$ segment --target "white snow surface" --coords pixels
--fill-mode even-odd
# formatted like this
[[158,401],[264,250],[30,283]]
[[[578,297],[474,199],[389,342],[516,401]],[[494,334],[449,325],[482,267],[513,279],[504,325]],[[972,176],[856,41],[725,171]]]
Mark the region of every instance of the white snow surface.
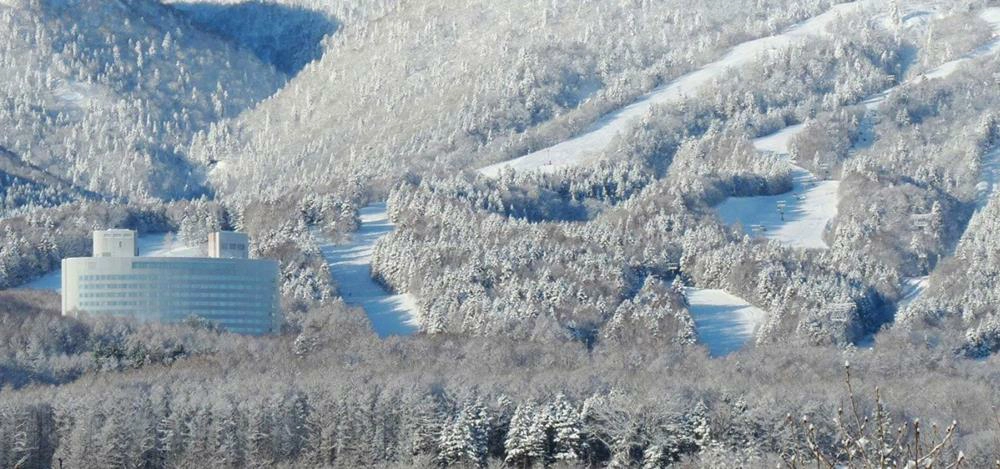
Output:
[[[839,181],[820,181],[812,184],[813,175],[804,169],[793,165],[793,189],[791,193],[775,196],[729,198],[717,207],[721,218],[728,224],[740,222],[747,232],[753,233],[753,225],[760,225],[763,229],[762,235],[795,247],[810,248],[826,248],[822,235],[826,226],[837,214]],[[889,96],[900,88],[927,79],[937,79],[949,76],[970,60],[1000,51],[1000,8],[994,7],[980,12],[980,17],[994,26],[996,33],[993,40],[958,58],[941,65],[921,76],[868,97],[863,102],[867,110],[862,126],[870,129],[862,129],[863,138],[856,145],[856,149],[872,144],[873,137],[873,127],[879,118],[878,109]],[[804,129],[804,125],[793,125],[773,134],[756,139],[752,142],[758,150],[788,156],[790,140]],[[1000,148],[987,157],[984,166],[984,180],[980,185],[980,201],[983,205],[1000,179]],[[779,201],[786,204],[784,220],[776,208]]]
[[347,304],[363,308],[372,324],[373,329],[382,337],[393,335],[408,335],[418,331],[415,316],[417,309],[415,298],[408,294],[393,294],[371,278],[371,263],[374,246],[378,239],[392,231],[395,227],[388,218],[386,203],[371,204],[360,210],[361,226],[358,232],[352,234],[350,242],[345,244],[335,244],[313,232],[320,242],[320,249],[328,264],[332,276],[337,283],[341,294]]
[[897,307],[900,311],[918,298],[925,292],[929,285],[929,276],[924,276],[920,277],[912,277],[904,279],[902,297],[897,304]]
[[711,356],[718,357],[726,355],[742,348],[748,341],[752,339],[757,328],[767,317],[766,312],[723,290],[711,289],[685,288],[685,292],[694,321],[699,340],[708,348]]
[[629,128],[633,121],[647,114],[654,106],[680,102],[699,91],[704,86],[734,69],[752,62],[761,54],[774,49],[782,48],[801,40],[827,32],[827,26],[847,12],[858,7],[860,2],[837,4],[826,12],[787,29],[780,34],[750,41],[737,45],[722,58],[656,89],[629,106],[606,115],[595,123],[581,135],[544,149],[510,160],[482,168],[479,172],[490,177],[497,177],[505,167],[521,171],[534,170],[549,172],[580,165],[593,160],[608,147],[613,138]]
[[[981,182],[977,186],[976,217],[997,192],[1000,181],[1000,145],[986,155],[983,162]],[[930,276],[914,277],[904,279],[903,290],[903,295],[897,305],[897,310],[903,310],[915,301],[926,291],[930,284]]]
[[948,62],[925,74],[925,78],[932,79],[943,78],[948,76],[955,72],[960,66],[972,60],[992,54],[1000,51],[1000,7],[992,7],[983,10],[978,16],[991,25],[994,31],[994,35],[993,40],[986,43],[964,55],[954,60]]
[[[828,223],[837,215],[839,180],[815,181],[810,173],[799,167],[793,167],[793,188],[791,192],[774,196],[740,197],[731,197],[716,207],[721,218],[727,224],[741,223],[747,233],[760,235],[794,247],[813,249],[822,249],[827,247],[823,239],[823,234]],[[781,201],[785,203],[784,214],[778,211],[778,205]],[[754,233],[754,225],[762,227],[762,232]]]
[[[1000,183],[1000,145],[984,156],[982,165],[981,181],[977,184],[976,213],[982,210],[997,191]],[[993,25],[995,32],[995,39],[987,45],[979,48],[974,52],[940,67],[935,70],[945,70],[946,74],[932,73],[935,78],[940,78],[954,72],[962,62],[1000,51],[1000,8],[993,7],[988,9],[979,16]],[[929,287],[929,276],[904,278],[903,295],[897,305],[897,309],[901,310],[907,307],[920,297]]]
[[769,152],[780,155],[788,155],[790,152],[789,148],[790,140],[805,128],[804,124],[799,124],[787,127],[779,131],[769,135],[755,139],[752,143],[758,151],[762,151]]
[[1000,146],[998,146],[984,156],[982,167],[982,173],[981,180],[976,189],[978,193],[977,200],[977,210],[982,209],[997,191],[1000,183]]
[[969,52],[957,58],[940,65],[918,76],[903,83],[866,98],[863,102],[869,111],[875,111],[887,97],[902,87],[929,79],[939,79],[946,78],[956,72],[963,65],[971,61],[1000,51],[1000,7],[990,7],[981,11],[979,17],[991,25],[994,31],[994,35],[992,39]]
[[[790,192],[774,196],[730,197],[716,207],[720,217],[727,224],[741,223],[747,233],[758,234],[794,247],[818,249],[827,248],[822,236],[826,226],[837,214],[839,181],[831,180],[818,181],[811,173],[800,167],[792,165],[793,188]],[[804,125],[795,125],[753,141],[754,147],[760,151],[788,156],[790,139],[803,130]],[[784,202],[784,215],[778,209],[778,204]],[[755,225],[762,231],[754,232]]]
[[99,93],[96,86],[83,83],[63,80],[59,80],[59,82],[53,90],[53,94],[62,102],[75,104],[80,107],[87,107],[93,98]]
[[[197,246],[191,247],[183,245],[180,241],[177,241],[174,233],[151,233],[138,236],[139,253],[141,257],[202,257],[205,253],[205,246]],[[61,291],[61,269],[58,269],[20,287],[25,289]]]

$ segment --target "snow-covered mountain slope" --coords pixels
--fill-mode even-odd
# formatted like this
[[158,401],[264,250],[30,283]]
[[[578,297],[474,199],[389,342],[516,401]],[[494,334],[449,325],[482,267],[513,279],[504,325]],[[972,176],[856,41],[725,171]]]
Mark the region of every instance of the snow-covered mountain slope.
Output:
[[378,203],[361,209],[360,213],[361,225],[359,230],[353,234],[349,243],[343,244],[333,244],[314,233],[320,242],[320,248],[329,266],[331,274],[337,283],[341,295],[348,304],[361,307],[365,310],[374,330],[381,336],[413,334],[417,329],[415,318],[417,305],[413,297],[408,294],[393,294],[371,278],[371,264],[374,245],[380,238],[393,230],[393,225],[388,219],[386,203]]
[[[962,150],[967,159],[946,156],[939,162],[929,164],[919,171],[914,170],[928,157],[920,155],[908,164],[898,165],[891,173],[913,174],[941,172],[940,168],[969,168],[965,171],[957,171],[964,182],[961,186],[952,188],[953,194],[974,207],[973,219],[967,223],[962,216],[945,230],[941,230],[940,204],[911,211],[911,215],[903,220],[904,226],[914,232],[910,247],[921,246],[929,231],[932,240],[940,242],[941,233],[953,232],[942,251],[929,256],[925,253],[917,254],[919,268],[903,274],[898,295],[897,322],[910,322],[917,318],[928,319],[928,323],[937,323],[942,317],[953,314],[967,320],[976,315],[971,313],[984,298],[977,291],[989,291],[989,269],[970,261],[981,256],[982,216],[996,190],[1000,155],[992,127],[991,92],[998,89],[987,80],[967,78],[982,72],[972,67],[994,69],[1000,47],[1000,8],[993,7],[965,14],[965,20],[992,28],[988,36],[978,35],[980,43],[969,43],[949,60],[934,67],[919,68],[905,83],[866,99],[866,113],[861,125],[863,134],[885,139],[885,135],[876,135],[876,131],[897,138],[873,147],[856,145],[858,163],[853,165],[852,171],[863,172],[866,165],[892,151],[886,149],[912,142],[934,149],[928,154],[948,154],[941,151],[943,141]],[[971,100],[985,102],[981,107],[965,105],[959,113],[967,122],[950,117],[959,133],[925,121],[917,125],[906,122],[904,114],[903,123],[914,128],[902,137],[893,134],[900,122],[899,102],[919,103],[926,99],[928,89],[939,93],[957,89],[980,96]],[[942,108],[942,104],[929,100],[928,106]],[[932,270],[930,275],[920,271],[925,265]],[[895,241],[902,244],[911,238],[907,236]],[[924,190],[938,190],[939,182]],[[922,46],[935,47],[939,45],[931,43]],[[880,232],[879,237],[893,239]],[[893,205],[882,201],[884,208]],[[842,231],[850,237],[850,229]],[[899,222],[883,222],[887,225]]]
[[[739,222],[747,232],[777,240],[792,246],[806,248],[826,248],[823,238],[826,226],[837,214],[839,182],[832,180],[817,180],[815,175],[800,167],[794,166],[792,191],[786,194],[771,196],[729,198],[717,207],[720,217],[728,224]],[[863,101],[866,110],[860,126],[859,134],[868,136],[879,114],[879,108],[886,99],[906,87],[927,79],[942,79],[946,78],[974,59],[1000,51],[1000,8],[987,8],[977,15],[995,28],[995,37],[971,51],[936,67],[908,81],[871,96]],[[790,140],[806,128],[800,124],[754,140],[754,145],[758,150],[788,156]],[[996,183],[995,176],[997,170],[993,159],[988,158],[983,168],[985,177],[981,193],[986,192]],[[855,145],[870,146],[871,140],[864,138]],[[779,210],[779,204],[784,206],[784,210]],[[982,204],[987,199],[981,196]]]
[[977,186],[977,190],[978,194],[976,203],[978,211],[982,210],[993,196],[994,197],[1000,190],[1000,146],[997,146],[985,156],[981,168],[982,174],[981,181]]
[[[839,180],[820,180],[810,172],[798,166],[792,165],[792,190],[788,193],[771,196],[741,197],[730,197],[716,207],[720,216],[726,224],[740,223],[746,232],[778,241],[796,247],[817,249],[827,247],[823,237],[826,226],[837,214]],[[767,152],[787,158],[789,154],[789,141],[804,129],[803,125],[795,125],[753,141],[754,146],[758,151]]]
[[687,288],[685,292],[691,314],[694,320],[699,342],[703,343],[709,350],[710,354],[717,357],[726,355],[740,349],[747,343],[752,341],[757,327],[765,321],[767,313],[751,305],[745,301],[722,290]]
[[13,154],[0,147],[0,219],[16,214],[29,212],[35,209],[56,205],[76,199],[93,197],[95,195],[82,190],[63,180],[41,169],[28,164]]
[[246,50],[196,28],[176,10],[150,0],[123,2],[85,0],[69,2],[56,1],[20,2],[0,8],[0,96],[6,98],[0,108],[0,144],[25,161],[85,189],[104,194],[142,198],[151,196],[171,198],[200,192],[200,179],[183,154],[192,134],[225,117],[235,115],[275,92],[283,81],[281,74]]
[[916,300],[926,291],[929,286],[929,276],[923,276],[921,277],[914,277],[905,279],[903,293],[902,297],[897,304],[897,308],[901,310],[903,309]]
[[837,214],[839,180],[817,180],[811,173],[797,166],[792,172],[793,184],[792,189],[789,193],[773,196],[745,197],[731,197],[717,207],[720,216],[726,224],[741,223],[747,233],[773,239],[794,247],[819,249],[827,247],[823,237],[826,226]]
[[198,29],[216,34],[252,51],[261,61],[271,64],[284,73],[294,75],[307,64],[321,57],[324,51],[323,41],[326,36],[336,32],[338,25],[335,19],[322,11],[302,7],[297,5],[254,1],[234,3],[219,3],[207,1],[167,1],[170,5],[188,15]]
[[983,182],[979,196],[976,201],[976,210],[952,257],[944,260],[929,278],[921,279],[913,293],[908,295],[900,305],[899,321],[910,324],[928,324],[939,325],[950,321],[962,331],[966,341],[963,345],[961,352],[968,356],[983,357],[1000,350],[1000,316],[997,312],[998,291],[996,281],[1000,272],[995,240],[1000,226],[1000,177],[1000,146],[988,153],[984,161]]
[[814,35],[825,34],[830,23],[848,11],[859,7],[859,2],[839,4],[824,13],[792,27],[779,34],[743,43],[735,47],[722,58],[657,89],[631,105],[603,117],[583,134],[553,146],[507,161],[482,168],[480,172],[488,176],[496,176],[506,168],[522,171],[531,170],[552,171],[563,168],[579,165],[596,158],[608,147],[612,140],[655,106],[676,103],[696,93],[702,86],[742,65],[749,63],[768,50],[785,47],[795,42],[804,40]]
[[678,0],[630,5],[613,2],[535,2],[527,9],[523,3],[431,0],[424,2],[401,2],[377,8],[368,21],[343,21],[343,27],[326,42],[326,54],[304,68],[272,99],[196,140],[190,152],[196,160],[212,165],[211,182],[223,193],[239,192],[248,197],[274,196],[292,188],[341,178],[386,181],[410,172],[441,175],[512,156],[547,142],[556,143],[652,88],[653,83],[668,81],[748,39],[773,34],[774,30],[820,13],[829,6],[828,0],[707,0],[694,4]]
[[942,78],[948,76],[961,66],[977,58],[992,54],[1000,51],[1000,7],[992,7],[984,10],[977,16],[982,20],[989,24],[994,30],[994,38],[972,50],[958,58],[947,63],[925,74],[928,79]]
[[1000,51],[1000,7],[990,7],[979,12],[976,16],[984,21],[993,28],[993,37],[969,51],[934,67],[898,85],[871,96],[863,101],[868,111],[877,111],[878,107],[885,101],[887,97],[903,88],[928,79],[942,79],[946,78],[974,60]]
[[[767,50],[783,47],[813,35],[825,34],[828,25],[838,17],[851,9],[860,8],[862,1],[837,5],[829,11],[793,27],[781,34],[740,44],[721,59],[663,86],[627,107],[606,115],[582,134],[553,146],[510,160],[491,165],[479,170],[485,175],[494,177],[506,168],[522,171],[533,170],[548,172],[579,165],[596,158],[607,149],[612,140],[649,111],[653,106],[679,102],[692,95],[701,87],[730,70],[748,63]],[[1000,38],[996,38],[966,54],[926,73],[925,78],[938,78],[945,77],[966,61],[995,52],[1000,46]],[[988,8],[978,16],[995,27],[1000,21],[1000,8]],[[918,5],[911,7],[912,12],[903,19],[904,23],[930,16],[932,10],[923,10]],[[872,97],[869,106],[876,106],[880,96],[884,98],[885,93]]]

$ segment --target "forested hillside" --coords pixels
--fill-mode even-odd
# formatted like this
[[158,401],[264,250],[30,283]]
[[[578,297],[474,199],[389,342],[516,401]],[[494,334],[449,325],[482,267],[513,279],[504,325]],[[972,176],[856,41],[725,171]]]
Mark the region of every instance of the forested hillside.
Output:
[[[524,1],[374,0],[0,0],[0,467],[696,467],[999,468],[1000,309],[1000,0],[530,0]],[[92,230],[125,227],[165,245],[194,249],[214,230],[240,230],[251,237],[250,255],[280,261],[281,331],[268,337],[237,336],[197,317],[172,325],[122,318],[60,316],[59,260],[89,254]]]
[[432,175],[476,166],[484,162],[510,157],[573,135],[605,113],[660,84],[705,63],[744,39],[771,34],[830,6],[827,0],[801,2],[773,1],[645,2],[629,3],[609,2],[406,2],[388,4],[376,22],[345,25],[328,43],[328,53],[305,68],[288,87],[251,112],[216,126],[195,140],[190,157],[208,163],[219,161],[210,175],[219,189],[246,196],[277,195],[299,187],[355,178],[372,181],[382,188],[409,170]]
[[181,14],[154,1],[123,2],[27,0],[0,4],[0,58],[0,75],[3,79],[3,104],[0,108],[0,124],[4,129],[0,145],[26,162],[50,172],[83,189],[115,197],[142,199],[183,197],[206,192],[201,173],[185,156],[193,134],[211,123],[240,113],[276,91],[284,83],[281,74],[249,53],[193,27]]
[[[277,339],[252,339],[214,333],[194,326],[168,327],[79,323],[47,317],[30,319],[32,300],[22,297],[18,315],[6,319],[3,355],[35,364],[36,373],[89,371],[70,384],[30,388],[0,394],[0,462],[7,466],[46,467],[61,458],[65,466],[237,467],[260,466],[293,467],[477,467],[580,466],[651,467],[768,467],[815,458],[810,448],[822,437],[822,458],[838,458],[850,450],[874,451],[897,440],[897,425],[908,435],[899,441],[899,451],[914,451],[912,418],[919,416],[928,442],[939,443],[954,419],[961,423],[942,450],[931,453],[952,462],[962,450],[966,467],[991,467],[996,447],[996,423],[990,412],[982,412],[982,398],[993,395],[990,375],[997,359],[977,363],[938,351],[918,337],[893,333],[875,350],[761,347],[732,360],[715,360],[684,346],[608,343],[593,350],[544,339],[470,338],[438,336],[430,340],[380,339],[371,334],[361,312],[334,305],[311,312],[299,334]],[[858,418],[880,423],[862,430],[852,416],[837,424],[838,409],[852,413],[843,360],[848,360]],[[862,439],[857,446],[834,437]],[[66,379],[66,375],[44,375],[45,379]]]

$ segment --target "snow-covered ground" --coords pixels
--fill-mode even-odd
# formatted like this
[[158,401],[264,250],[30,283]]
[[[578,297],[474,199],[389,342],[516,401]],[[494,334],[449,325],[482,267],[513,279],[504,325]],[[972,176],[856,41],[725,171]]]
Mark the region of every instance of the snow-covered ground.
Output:
[[995,53],[1000,51],[1000,7],[992,7],[986,9],[980,13],[979,17],[991,25],[994,31],[994,36],[993,40],[958,58],[940,66],[924,75],[928,79],[944,78],[952,74],[961,66],[969,61]]
[[799,124],[790,126],[772,134],[762,137],[756,139],[752,142],[755,148],[759,151],[769,152],[780,155],[785,155],[789,154],[789,146],[790,140],[804,129],[805,125]]
[[348,304],[361,307],[365,310],[374,329],[380,336],[399,335],[407,335],[416,332],[417,328],[414,318],[416,307],[415,299],[409,294],[392,294],[371,278],[370,269],[374,246],[378,239],[392,231],[395,227],[388,219],[386,203],[378,203],[366,207],[360,210],[361,226],[359,231],[353,234],[350,243],[337,245],[318,237],[321,250],[330,268],[332,276],[337,283],[341,294]]
[[53,90],[53,95],[62,102],[72,104],[82,108],[88,107],[91,101],[99,92],[96,85],[89,84],[64,80],[60,80]]
[[[982,210],[999,189],[1000,179],[1000,145],[986,155],[983,162],[981,181],[977,186],[976,212]],[[903,288],[903,295],[897,306],[897,310],[902,310],[921,296],[928,289],[930,282],[929,276],[905,278]]]
[[780,34],[743,43],[730,50],[724,57],[655,90],[629,106],[604,116],[581,135],[552,146],[521,157],[482,168],[480,172],[486,176],[495,177],[505,168],[509,167],[520,171],[533,170],[548,172],[563,168],[575,166],[591,161],[607,148],[614,137],[628,128],[633,121],[647,114],[654,106],[679,102],[696,93],[700,88],[734,69],[749,63],[768,50],[782,48],[811,36],[826,33],[828,25],[844,14],[858,7],[860,2],[838,4],[826,12],[790,28]]
[[[730,198],[717,207],[721,218],[728,224],[740,222],[748,232],[761,235],[796,247],[809,248],[826,248],[821,236],[827,223],[835,217],[837,212],[839,181],[820,181],[812,184],[813,175],[801,167],[794,166],[793,171],[793,192],[777,196]],[[1000,8],[988,8],[979,15],[994,26],[997,35],[994,39],[971,52],[931,70],[922,76],[870,96],[863,101],[867,111],[862,122],[862,136],[854,150],[870,146],[874,139],[874,127],[878,122],[880,105],[900,88],[925,79],[946,78],[970,60],[1000,51]],[[802,131],[803,125],[794,125],[770,135],[753,140],[755,147],[759,150],[787,156],[790,139]],[[1000,148],[985,160],[984,171],[986,176],[980,186],[980,194],[989,194],[1000,179]],[[778,210],[778,202],[786,204],[784,218]],[[983,195],[979,200],[983,202],[988,199]]]
[[[728,224],[739,222],[748,233],[776,240],[794,247],[807,248],[826,248],[822,236],[826,226],[837,214],[839,181],[831,180],[818,181],[808,170],[793,165],[793,186],[791,192],[773,196],[731,197],[716,207],[721,219]],[[753,141],[754,147],[760,151],[788,156],[790,139],[799,133],[805,126],[795,125]],[[779,204],[785,207],[779,212]]]
[[[139,236],[138,240],[139,254],[143,257],[199,257],[205,255],[205,246],[188,247],[177,241],[174,233],[152,233]],[[61,290],[61,268],[24,285],[20,288],[40,290],[50,290],[58,292]]]
[[689,309],[693,317],[699,341],[707,347],[712,356],[717,357],[726,355],[742,348],[754,335],[756,329],[766,318],[766,312],[749,304],[745,301],[722,290],[710,289],[686,288],[685,293],[689,303]]
[[982,209],[997,191],[1000,183],[1000,146],[998,146],[986,154],[983,160],[981,180],[977,187],[977,210]]
[[[972,60],[992,54],[1000,52],[1000,7],[990,7],[980,13],[979,17],[991,24],[994,30],[994,36],[993,40],[958,58],[948,62],[928,72],[916,80],[946,78],[955,72],[963,65]],[[983,208],[996,191],[1000,182],[1000,147],[996,147],[984,157],[981,180],[977,187],[977,211]],[[903,295],[896,308],[902,310],[921,296],[927,289],[929,285],[929,276],[904,278]],[[897,88],[893,88],[866,101],[869,110],[875,110],[882,101]]]
[[975,59],[983,57],[1000,51],[1000,7],[991,7],[983,10],[978,16],[993,26],[994,36],[991,40],[971,51],[957,58],[940,65],[914,78],[894,87],[882,91],[867,98],[863,101],[868,111],[876,112],[885,99],[902,87],[921,82],[928,79],[939,79],[946,78],[957,71],[962,66]]
[[926,291],[929,285],[929,276],[924,276],[920,277],[912,277],[904,279],[903,293],[902,297],[896,307],[901,310],[911,303]]
[[[741,223],[746,232],[779,241],[790,246],[811,249],[827,248],[822,236],[826,226],[837,214],[839,180],[815,181],[811,173],[795,166],[793,173],[793,188],[791,192],[775,196],[741,197],[730,197],[716,208],[723,221],[728,224]],[[779,204],[784,204],[784,211],[779,211]]]

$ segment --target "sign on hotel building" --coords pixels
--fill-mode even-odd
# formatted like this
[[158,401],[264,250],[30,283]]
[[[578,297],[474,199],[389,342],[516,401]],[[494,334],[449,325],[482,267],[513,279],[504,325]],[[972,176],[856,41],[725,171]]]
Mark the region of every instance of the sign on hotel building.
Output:
[[126,317],[170,323],[180,322],[193,316],[211,321],[231,332],[258,335],[276,332],[280,325],[280,314],[278,288],[279,266],[277,260],[249,259],[247,235],[230,232],[212,233],[209,238],[208,257],[138,257],[136,234],[129,230],[94,231],[93,240],[93,257],[62,259],[62,314],[75,317],[81,314]]

